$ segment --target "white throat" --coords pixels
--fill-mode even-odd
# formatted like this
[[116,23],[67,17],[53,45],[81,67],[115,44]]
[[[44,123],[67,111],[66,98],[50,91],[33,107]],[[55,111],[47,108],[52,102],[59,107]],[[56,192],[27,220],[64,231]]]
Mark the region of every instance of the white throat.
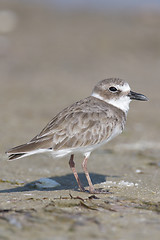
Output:
[[131,101],[131,99],[127,96],[123,96],[118,99],[113,99],[107,100],[105,101],[112,105],[120,109],[126,113],[128,112],[129,108],[129,104]]
[[127,96],[122,96],[118,99],[105,99],[98,94],[96,93],[92,93],[92,96],[104,101],[118,108],[127,114],[127,113],[129,109],[129,104],[131,101],[131,99]]

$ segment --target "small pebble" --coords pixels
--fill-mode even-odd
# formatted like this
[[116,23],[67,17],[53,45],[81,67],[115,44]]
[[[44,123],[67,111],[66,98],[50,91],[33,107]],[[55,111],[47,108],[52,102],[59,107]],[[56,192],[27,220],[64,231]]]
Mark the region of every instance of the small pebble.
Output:
[[140,174],[141,172],[142,174],[142,170],[138,169],[136,169],[136,173]]
[[60,186],[60,184],[54,180],[53,180],[49,178],[42,178],[40,179],[35,182],[35,186],[39,189],[52,188],[59,186]]

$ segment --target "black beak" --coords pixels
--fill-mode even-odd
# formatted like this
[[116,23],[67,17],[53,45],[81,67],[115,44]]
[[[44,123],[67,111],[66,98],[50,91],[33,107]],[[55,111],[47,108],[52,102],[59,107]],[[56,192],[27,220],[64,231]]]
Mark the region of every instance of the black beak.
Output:
[[144,101],[148,101],[148,99],[145,95],[131,91],[130,91],[128,95],[130,98],[130,99]]

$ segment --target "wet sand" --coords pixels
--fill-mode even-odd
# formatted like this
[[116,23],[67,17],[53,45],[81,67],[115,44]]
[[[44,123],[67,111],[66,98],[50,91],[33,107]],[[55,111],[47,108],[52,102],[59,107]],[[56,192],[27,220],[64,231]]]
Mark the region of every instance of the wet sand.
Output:
[[[146,9],[136,12],[109,13],[80,11],[68,12],[53,9],[38,5],[25,5],[17,1],[1,1],[0,19],[5,23],[0,28],[0,71],[1,75],[0,100],[1,109],[0,128],[1,133],[0,156],[1,163],[0,174],[0,239],[88,239],[152,239],[159,239],[160,231],[160,186],[160,139],[159,135],[160,121],[159,101],[160,73],[160,35],[159,31],[160,19],[160,13]],[[105,146],[92,153],[88,163],[88,169],[96,188],[108,189],[108,193],[95,195],[79,192],[75,181],[68,166],[68,158],[54,159],[45,155],[37,155],[15,161],[8,162],[4,152],[9,148],[26,142],[35,136],[51,119],[54,115],[68,105],[89,95],[96,82],[107,77],[119,77],[128,81],[134,91],[141,92],[148,96],[150,102],[137,102],[131,103],[125,132]],[[35,183],[41,178],[50,178],[62,184],[55,188],[38,189]],[[76,155],[76,162],[77,169],[84,185],[87,189],[87,183],[81,169],[82,155]],[[10,10],[4,14],[3,10]]]

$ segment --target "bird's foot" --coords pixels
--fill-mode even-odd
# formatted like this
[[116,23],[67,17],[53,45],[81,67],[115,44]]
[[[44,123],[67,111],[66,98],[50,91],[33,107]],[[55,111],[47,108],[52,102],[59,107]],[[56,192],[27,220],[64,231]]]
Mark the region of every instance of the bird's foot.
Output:
[[81,185],[80,184],[79,188],[81,192],[86,192],[85,188]]

